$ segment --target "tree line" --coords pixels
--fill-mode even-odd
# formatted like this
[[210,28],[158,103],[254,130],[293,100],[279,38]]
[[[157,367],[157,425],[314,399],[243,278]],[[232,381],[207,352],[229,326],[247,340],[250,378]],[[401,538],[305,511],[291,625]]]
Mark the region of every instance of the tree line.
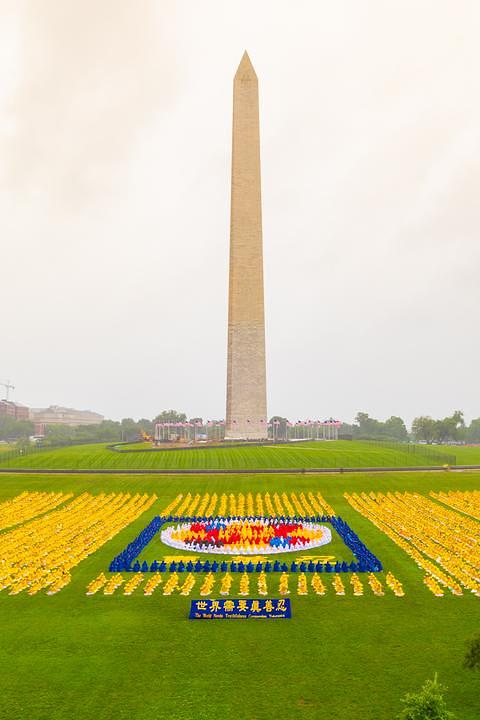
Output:
[[[467,426],[462,411],[457,410],[450,416],[440,419],[434,419],[428,415],[414,418],[410,431],[401,417],[393,416],[384,421],[379,420],[364,412],[358,412],[353,423],[342,423],[340,437],[359,440],[363,439],[385,441],[405,442],[410,440],[418,442],[433,443],[461,442],[472,443],[480,442],[480,418],[473,419]],[[44,443],[54,445],[80,442],[131,442],[141,439],[144,433],[152,436],[156,423],[203,422],[201,417],[188,418],[185,413],[171,409],[162,411],[152,419],[142,418],[138,420],[124,417],[121,421],[106,420],[96,425],[74,426],[54,425],[47,427]],[[34,434],[34,424],[29,421],[19,421],[6,417],[0,417],[0,440],[7,441],[25,440]],[[270,418],[270,423],[275,422],[277,437],[286,436],[287,418],[277,415]]]
[[473,443],[480,442],[480,418],[473,419],[468,426],[465,422],[463,411],[457,410],[452,415],[439,419],[434,419],[429,416],[421,416],[414,418],[409,432],[403,419],[397,416],[393,416],[383,422],[371,417],[366,413],[362,412],[358,413],[353,424],[342,423],[341,433],[343,437],[350,436],[354,439],[364,439],[391,440],[403,442],[410,440],[418,442],[435,443],[447,443],[456,442]]
[[[105,420],[99,424],[77,426],[57,425],[47,426],[43,444],[53,445],[88,442],[133,442],[142,438],[144,434],[153,435],[156,422],[187,422],[187,414],[173,410],[164,410],[152,419],[143,418],[136,420],[127,417],[119,421]],[[30,421],[20,421],[7,417],[0,417],[0,441],[14,441],[25,440],[34,435],[34,423]],[[189,418],[189,422],[201,421],[201,418]]]

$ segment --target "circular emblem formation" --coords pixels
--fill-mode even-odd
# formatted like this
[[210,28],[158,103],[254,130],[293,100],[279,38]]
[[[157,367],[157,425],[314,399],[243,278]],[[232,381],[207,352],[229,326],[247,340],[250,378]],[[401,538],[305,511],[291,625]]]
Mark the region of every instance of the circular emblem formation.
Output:
[[281,521],[275,518],[235,519],[216,518],[210,521],[202,521],[186,522],[170,526],[161,532],[161,541],[167,545],[178,549],[206,553],[250,555],[283,553],[314,548],[330,543],[332,537],[330,529],[317,523],[304,521],[294,522]]

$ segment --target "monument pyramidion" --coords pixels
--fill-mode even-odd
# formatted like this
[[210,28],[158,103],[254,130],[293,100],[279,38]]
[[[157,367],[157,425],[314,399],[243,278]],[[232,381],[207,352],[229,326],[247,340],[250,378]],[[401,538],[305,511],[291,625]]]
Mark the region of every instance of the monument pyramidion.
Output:
[[229,290],[227,380],[226,439],[253,440],[267,439],[266,377],[263,262],[259,119],[258,79],[249,57],[245,52],[235,75],[233,89],[233,113]]

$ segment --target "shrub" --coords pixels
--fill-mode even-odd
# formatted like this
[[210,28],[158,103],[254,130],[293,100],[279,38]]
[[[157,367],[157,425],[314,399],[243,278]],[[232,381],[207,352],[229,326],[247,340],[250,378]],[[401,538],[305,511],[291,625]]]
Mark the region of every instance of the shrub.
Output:
[[398,720],[453,720],[456,716],[448,710],[442,694],[446,688],[440,685],[437,680],[436,673],[433,680],[427,680],[419,692],[407,694],[402,701],[405,707],[398,716]]

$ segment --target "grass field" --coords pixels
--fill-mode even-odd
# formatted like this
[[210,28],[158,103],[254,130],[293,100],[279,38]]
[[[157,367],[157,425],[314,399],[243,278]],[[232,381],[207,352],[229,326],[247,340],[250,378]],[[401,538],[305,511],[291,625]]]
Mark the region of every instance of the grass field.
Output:
[[[479,600],[472,595],[434,597],[422,583],[422,573],[411,559],[384,534],[349,506],[343,496],[344,491],[412,490],[428,495],[429,490],[480,489],[478,473],[412,473],[305,476],[301,475],[182,476],[8,475],[1,476],[0,501],[26,490],[50,490],[79,492],[121,491],[157,493],[159,500],[143,515],[74,569],[71,584],[52,598],[43,594],[10,596],[0,592],[0,622],[2,628],[0,718],[31,718],[35,720],[134,718],[140,720],[155,717],[175,720],[223,718],[266,720],[276,716],[306,718],[334,717],[343,720],[391,720],[399,710],[399,699],[438,671],[440,681],[448,685],[447,702],[461,720],[477,720],[480,715],[480,678],[462,668],[465,639],[480,629]],[[320,492],[404,586],[406,597],[397,599],[392,594],[336,597],[331,590],[323,597],[291,595],[293,618],[289,620],[192,622],[186,619],[191,598],[155,593],[150,599],[141,594],[85,597],[86,584],[108,567],[109,561],[178,493],[282,492]]]
[[462,465],[469,465],[480,464],[480,446],[475,446],[443,446],[439,449],[446,452],[451,452],[457,457],[457,464]]
[[[289,469],[343,467],[380,467],[440,465],[448,462],[448,454],[456,454],[457,448],[427,448],[423,446],[410,447],[410,452],[407,445],[377,445],[367,442],[332,441],[270,446],[204,448],[181,450],[155,451],[145,450],[117,452],[102,444],[72,446],[53,450],[40,450],[28,455],[5,459],[0,458],[0,466],[12,467],[60,469],[125,469],[130,470],[153,469]],[[469,463],[480,462],[480,448],[462,448]]]

